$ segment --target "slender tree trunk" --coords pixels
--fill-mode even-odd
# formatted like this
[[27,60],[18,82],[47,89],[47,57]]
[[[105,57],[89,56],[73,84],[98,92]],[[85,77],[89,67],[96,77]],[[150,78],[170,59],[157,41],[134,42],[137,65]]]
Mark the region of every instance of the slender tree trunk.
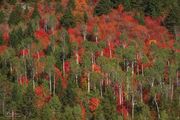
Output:
[[90,93],[90,86],[91,88],[90,83],[90,73],[88,73],[88,93]]
[[85,31],[83,34],[83,38],[85,42],[86,41],[86,37],[87,35]]
[[52,94],[52,83],[51,76],[51,72],[49,72],[49,84],[50,94]]
[[174,84],[172,84],[171,91],[171,102],[172,102],[174,94]]
[[35,88],[35,82],[34,77],[35,79],[35,73],[34,75],[35,71],[34,69],[33,71],[32,79],[33,81],[33,91]]
[[65,61],[63,57],[63,78],[65,75]]
[[13,68],[12,70],[12,64],[10,62],[10,74],[12,75]]
[[120,85],[119,87],[119,102],[121,106],[122,104],[122,90]]
[[11,118],[12,116],[12,120],[15,120],[15,113],[13,109],[11,115],[12,115]]
[[100,80],[100,94],[102,98],[102,87],[103,83],[102,85],[103,81],[104,80]]
[[98,37],[96,35],[96,39],[95,37],[96,40],[96,44],[98,41]]
[[140,83],[141,91],[140,89],[141,93],[141,102],[143,102],[143,92],[142,83]]
[[78,76],[78,74],[75,74],[75,81],[78,87],[79,87]]
[[156,98],[156,93],[154,99],[154,100],[158,114],[158,119],[160,119],[160,113],[158,104]]
[[176,77],[176,83],[178,87],[179,81],[179,77],[178,79],[179,75],[179,72],[177,70]]
[[103,56],[103,50],[101,50],[101,56]]
[[79,56],[77,52],[76,52],[75,56],[76,54],[76,64],[79,64],[79,59],[78,61],[79,57]]
[[53,91],[53,95],[55,96],[56,90],[56,82],[55,75],[55,71],[54,73],[54,78],[53,76],[54,80],[54,82],[53,86],[54,84],[53,89],[54,87]]
[[134,74],[134,61],[132,61],[132,77]]
[[141,65],[142,69],[141,67],[142,71],[142,76],[144,76],[144,68],[143,64]]
[[3,100],[2,105],[3,115],[5,115],[5,94],[3,94]]
[[132,95],[132,120],[134,120],[134,95]]

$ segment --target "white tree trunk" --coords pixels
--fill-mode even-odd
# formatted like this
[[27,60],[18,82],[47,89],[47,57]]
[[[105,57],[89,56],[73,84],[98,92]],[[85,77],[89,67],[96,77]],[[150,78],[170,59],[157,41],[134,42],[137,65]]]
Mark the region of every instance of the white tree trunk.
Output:
[[102,98],[102,90],[103,80],[101,80],[100,83],[100,94]]
[[63,57],[63,78],[65,75],[65,61]]
[[134,62],[132,60],[132,77],[134,74]]
[[141,89],[141,102],[143,102],[143,94],[142,83],[140,83]]
[[51,76],[51,72],[49,72],[49,86],[50,94],[52,94],[52,83]]
[[55,75],[55,71],[54,74],[54,82],[53,86],[54,84],[53,89],[54,87],[53,91],[53,95],[55,95],[56,91],[56,82]]
[[132,95],[132,120],[134,120],[134,95]]
[[91,88],[90,83],[90,74],[89,72],[87,78],[88,76],[88,93],[90,93],[90,86]]
[[159,108],[156,98],[156,94],[155,93],[155,98],[154,99],[156,106],[158,114],[158,119],[160,119],[160,115]]

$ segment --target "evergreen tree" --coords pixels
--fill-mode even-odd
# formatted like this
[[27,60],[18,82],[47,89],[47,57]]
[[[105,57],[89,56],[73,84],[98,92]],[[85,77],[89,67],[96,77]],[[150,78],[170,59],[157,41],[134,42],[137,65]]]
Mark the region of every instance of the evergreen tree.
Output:
[[17,49],[20,45],[23,39],[24,39],[24,35],[21,27],[16,30],[15,28],[10,34],[10,39],[9,43],[12,47]]
[[73,10],[75,7],[75,0],[69,0],[67,6],[67,7],[69,10]]
[[32,82],[30,82],[27,88],[25,95],[23,95],[22,104],[21,102],[20,110],[23,115],[28,119],[30,119],[36,116],[37,114],[36,108],[35,105],[35,94],[33,90]]
[[8,3],[12,5],[15,5],[17,1],[18,0],[8,0]]
[[[17,6],[16,6],[15,10],[12,11],[9,17],[8,23],[11,25],[16,25],[21,21],[23,20],[22,15],[22,9],[19,5]],[[18,16],[18,17],[17,18],[17,16]]]
[[56,8],[56,13],[62,13],[63,11],[63,6],[61,4],[61,0],[59,1],[57,1]]
[[0,24],[5,22],[5,13],[2,11],[0,11]]
[[111,10],[112,2],[109,0],[100,0],[96,6],[94,10],[94,14],[99,16],[103,14],[107,14],[112,11]]
[[34,10],[32,15],[32,19],[40,19],[41,17],[38,10],[38,6],[36,2],[34,8]]
[[0,45],[4,44],[3,43],[2,31],[1,33],[0,31]]
[[122,0],[110,0],[112,5],[112,8],[117,8],[119,5],[120,4],[124,1]]
[[71,11],[72,10],[67,9],[61,19],[60,22],[61,23],[63,27],[67,28],[71,27],[75,27],[76,25],[74,17]]

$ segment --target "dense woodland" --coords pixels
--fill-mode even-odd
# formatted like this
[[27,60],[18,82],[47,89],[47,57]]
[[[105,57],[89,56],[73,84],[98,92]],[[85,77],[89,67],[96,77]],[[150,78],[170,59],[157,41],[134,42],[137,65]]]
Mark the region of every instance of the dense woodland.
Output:
[[0,120],[104,120],[180,120],[180,35],[179,31],[180,21],[180,0],[0,0]]

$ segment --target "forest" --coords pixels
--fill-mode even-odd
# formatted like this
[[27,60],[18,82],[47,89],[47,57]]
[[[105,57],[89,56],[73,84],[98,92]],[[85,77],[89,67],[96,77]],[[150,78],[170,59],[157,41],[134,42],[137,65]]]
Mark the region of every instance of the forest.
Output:
[[180,0],[0,0],[0,120],[180,120]]

